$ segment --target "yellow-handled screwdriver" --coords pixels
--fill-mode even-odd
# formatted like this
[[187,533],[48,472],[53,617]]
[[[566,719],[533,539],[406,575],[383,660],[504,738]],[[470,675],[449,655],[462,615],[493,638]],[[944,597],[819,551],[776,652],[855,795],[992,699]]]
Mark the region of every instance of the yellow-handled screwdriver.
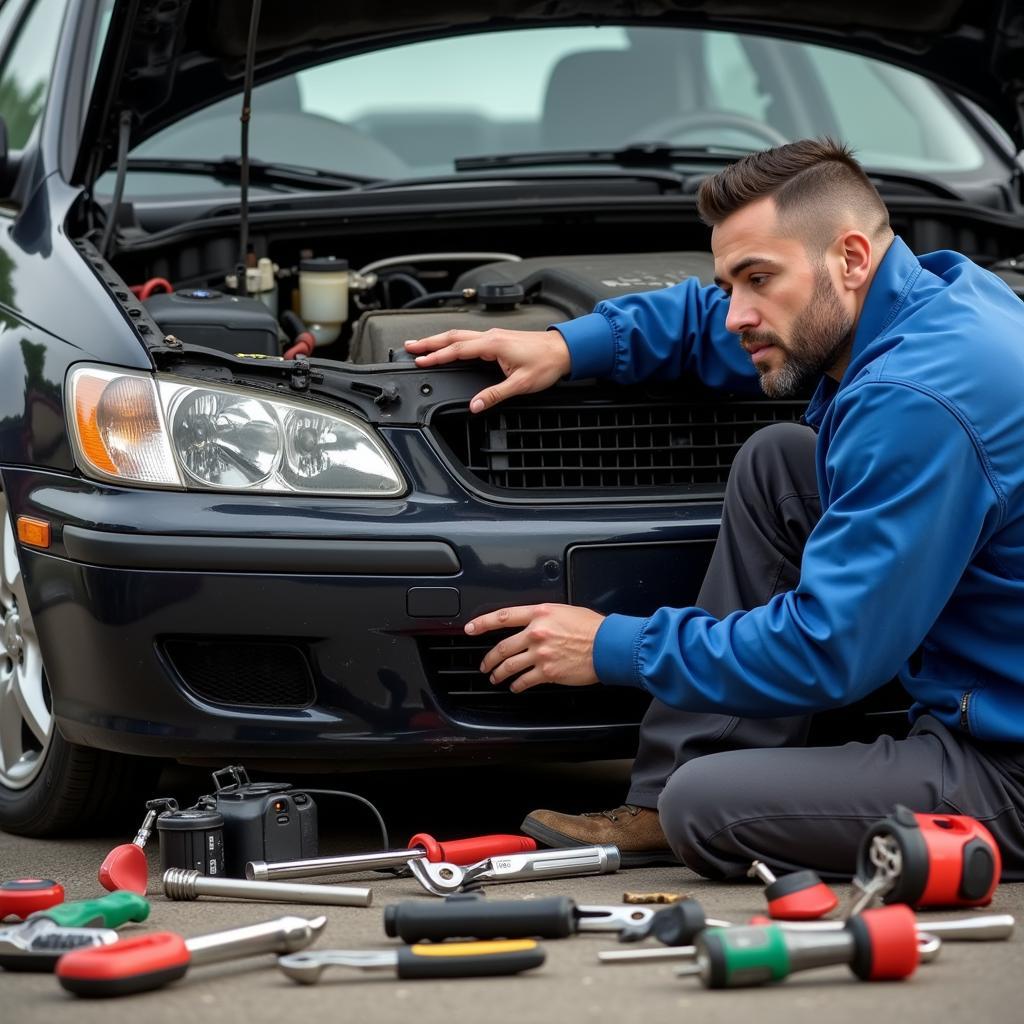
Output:
[[535,940],[499,940],[483,942],[420,944],[389,950],[310,950],[279,957],[277,962],[282,971],[294,981],[305,984],[316,983],[327,966],[342,966],[367,971],[388,970],[402,979],[476,977],[512,975],[540,966],[545,961],[545,952]]

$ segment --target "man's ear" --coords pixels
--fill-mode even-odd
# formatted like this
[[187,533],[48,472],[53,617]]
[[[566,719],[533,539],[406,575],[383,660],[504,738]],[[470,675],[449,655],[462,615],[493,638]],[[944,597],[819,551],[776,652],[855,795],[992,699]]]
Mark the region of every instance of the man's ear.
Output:
[[864,287],[870,275],[872,259],[872,245],[870,239],[860,231],[850,230],[843,233],[837,238],[835,243],[841,279],[848,291],[858,291]]

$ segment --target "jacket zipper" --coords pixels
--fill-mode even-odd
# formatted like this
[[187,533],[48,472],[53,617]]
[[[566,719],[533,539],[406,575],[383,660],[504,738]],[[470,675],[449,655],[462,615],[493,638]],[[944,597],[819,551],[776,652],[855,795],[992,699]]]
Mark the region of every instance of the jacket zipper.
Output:
[[960,716],[959,723],[962,730],[969,733],[970,729],[968,713],[972,691],[968,690],[963,693],[960,700]]

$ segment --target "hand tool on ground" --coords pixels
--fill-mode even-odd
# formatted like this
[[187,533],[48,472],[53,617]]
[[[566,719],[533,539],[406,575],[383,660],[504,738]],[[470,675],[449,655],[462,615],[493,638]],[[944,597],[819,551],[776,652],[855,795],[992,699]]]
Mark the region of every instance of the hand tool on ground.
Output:
[[[994,941],[1007,940],[1012,936],[1015,926],[1015,918],[1007,913],[954,919],[916,919],[917,932],[936,936],[943,941]],[[826,921],[790,921],[779,923],[787,931],[814,932],[843,930],[845,921],[830,920]],[[750,924],[764,924],[771,923],[768,918],[760,919],[751,919]]]
[[316,983],[327,966],[343,966],[365,971],[388,970],[401,979],[452,978],[512,975],[540,966],[545,960],[544,950],[533,940],[514,940],[485,942],[426,944],[377,951],[323,950],[297,953],[278,958],[278,966],[292,980],[305,984]]
[[769,916],[774,919],[791,920],[808,920],[822,918],[838,905],[838,897],[813,870],[801,870],[778,877],[761,861],[754,859],[748,872],[749,877],[755,877],[764,883]]
[[0,921],[12,916],[23,920],[34,912],[45,909],[64,901],[65,893],[62,885],[50,879],[27,878],[7,881],[0,884]]
[[[698,948],[694,945],[667,947],[647,947],[635,949],[619,949],[598,952],[598,960],[602,963],[612,964],[644,961],[653,962],[682,960],[691,961],[696,959]],[[920,963],[927,963],[936,959],[941,949],[942,941],[939,937],[918,932],[918,954]],[[769,922],[785,931],[790,930],[787,926]]]
[[293,916],[286,916],[262,923],[186,939],[173,932],[158,932],[121,940],[115,944],[68,953],[57,963],[56,974],[62,987],[76,995],[97,997],[123,995],[155,989],[182,977],[190,967],[231,960],[267,953],[282,953],[300,950],[311,944],[326,925],[326,916],[309,919]]
[[147,813],[139,830],[131,843],[119,845],[110,851],[104,859],[98,871],[98,880],[103,887],[110,891],[126,890],[145,896],[148,884],[148,865],[143,849],[151,834],[155,820],[160,812],[166,810],[176,811],[178,807],[176,800],[167,797],[148,801],[145,806]]
[[0,929],[0,965],[7,970],[50,971],[57,959],[69,950],[111,944],[120,938],[114,928],[129,921],[143,921],[149,916],[149,903],[135,893],[117,892],[99,899],[58,904],[34,913],[23,923]]
[[70,950],[110,944],[118,941],[119,935],[115,930],[103,928],[80,928],[62,927],[42,917],[10,928],[0,928],[0,966],[8,971],[52,971],[58,959]]
[[[794,932],[774,924],[707,930],[697,937],[695,962],[679,970],[680,974],[697,976],[706,988],[748,987],[781,980],[798,971],[845,963],[859,979],[874,981],[903,979],[913,974],[920,960],[919,938],[913,912],[905,905],[897,904],[867,911],[848,920],[842,931]],[[939,940],[929,937],[926,942],[939,944]]]
[[407,901],[387,906],[384,912],[384,930],[389,937],[398,937],[409,944],[425,940],[472,939],[562,938],[581,932],[601,932],[618,931],[632,926],[643,927],[653,918],[655,912],[645,907],[618,905],[582,906],[565,896],[526,900],[493,901],[478,894],[461,893],[449,897],[442,902]]
[[361,871],[405,867],[410,859],[425,859],[432,862],[445,862],[461,865],[469,865],[491,856],[534,851],[537,841],[525,836],[515,835],[488,835],[440,843],[428,834],[417,834],[410,838],[407,849],[384,851],[375,853],[270,863],[259,861],[246,863],[246,878],[254,880],[265,880],[314,877]]
[[699,933],[709,927],[730,927],[731,923],[723,920],[707,918],[701,905],[696,900],[687,898],[658,911],[647,921],[632,925],[620,931],[619,940],[623,942],[636,942],[651,936],[667,946],[683,946],[691,944]]
[[348,887],[329,885],[316,885],[287,882],[265,882],[228,878],[211,878],[193,870],[171,868],[163,874],[164,893],[171,900],[193,900],[203,896],[221,896],[235,899],[362,907],[370,906],[372,899],[372,890],[365,887]]
[[978,820],[961,815],[919,814],[898,805],[893,814],[876,823],[866,832],[859,849],[854,884],[861,894],[850,906],[849,917],[878,900],[887,904],[905,903],[915,907],[984,906],[990,903],[1001,872],[1001,854],[991,834]]
[[433,863],[423,859],[411,860],[407,863],[413,875],[427,891],[439,896],[446,896],[485,882],[539,881],[550,878],[574,877],[615,872],[620,866],[619,849],[613,845],[600,846],[582,847],[491,857],[469,866],[460,866],[444,862]]

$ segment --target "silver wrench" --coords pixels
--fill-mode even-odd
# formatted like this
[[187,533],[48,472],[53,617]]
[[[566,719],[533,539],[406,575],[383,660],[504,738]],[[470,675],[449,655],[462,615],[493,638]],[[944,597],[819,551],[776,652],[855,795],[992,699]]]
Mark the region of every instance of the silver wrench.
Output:
[[611,873],[619,869],[621,860],[618,848],[613,845],[605,845],[515,854],[492,857],[464,867],[444,862],[431,862],[424,859],[409,860],[408,865],[413,875],[429,893],[439,896],[447,896],[461,891],[465,888],[484,882],[538,881],[546,879]]

